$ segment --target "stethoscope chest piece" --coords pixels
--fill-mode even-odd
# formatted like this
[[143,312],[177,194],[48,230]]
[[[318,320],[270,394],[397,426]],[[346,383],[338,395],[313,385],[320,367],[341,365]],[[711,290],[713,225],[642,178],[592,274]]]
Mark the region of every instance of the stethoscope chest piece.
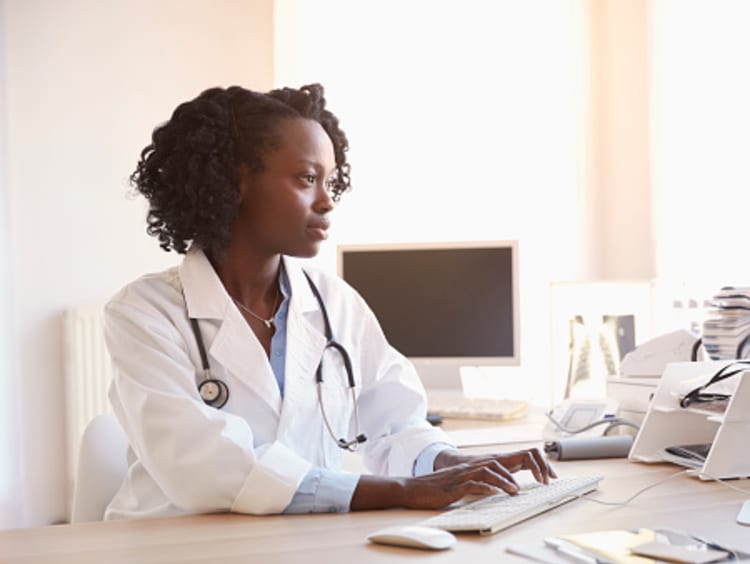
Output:
[[225,405],[228,400],[229,392],[227,385],[221,380],[213,378],[206,378],[198,385],[198,390],[201,397],[206,404],[212,407],[219,409]]

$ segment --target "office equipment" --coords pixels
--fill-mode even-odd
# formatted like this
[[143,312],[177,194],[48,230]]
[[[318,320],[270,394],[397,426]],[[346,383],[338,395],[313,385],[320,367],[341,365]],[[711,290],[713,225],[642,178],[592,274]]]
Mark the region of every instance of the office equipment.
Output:
[[422,522],[423,525],[441,528],[452,531],[476,531],[484,535],[492,534],[558,506],[596,489],[601,476],[579,476],[554,480],[548,485],[537,485],[521,491],[517,496],[511,496],[503,492],[485,497],[439,514]]
[[727,365],[727,361],[706,361],[671,363],[666,368],[629,456],[631,460],[645,462],[677,461],[665,450],[670,447],[697,444],[711,444],[703,465],[698,469],[701,479],[722,478],[741,478],[750,476],[750,452],[747,439],[750,429],[750,371],[745,371],[733,377],[738,379],[736,388],[723,413],[692,406],[685,408],[680,405],[682,383],[698,378],[706,382],[719,370]]
[[547,415],[548,421],[543,432],[543,438],[551,440],[561,437],[578,436],[590,437],[601,436],[609,427],[608,423],[615,420],[618,412],[618,403],[611,399],[577,399],[571,398],[565,400],[558,405]]
[[406,526],[395,526],[385,528],[368,535],[367,539],[375,543],[400,546],[437,550],[441,550],[449,548],[456,543],[456,537],[449,532],[442,529],[417,525],[408,525]]
[[677,330],[651,339],[641,344],[623,358],[618,375],[607,377],[606,396],[620,402],[620,416],[638,424],[642,423],[666,366],[672,362],[685,362],[693,360],[697,355],[696,347],[700,344],[698,337],[688,330]]
[[705,463],[706,459],[711,447],[711,443],[700,443],[702,444],[679,445],[671,446],[664,448],[664,455],[665,460],[689,467],[700,469]]
[[545,442],[544,450],[549,457],[558,460],[570,460],[627,457],[633,443],[633,435],[616,435],[608,436],[576,438],[568,438]]
[[650,403],[656,391],[659,382],[658,378],[648,377],[629,377],[614,376],[607,379],[606,390],[607,397],[617,402],[619,406],[618,415],[624,419],[640,425],[644,419]]
[[679,330],[658,336],[643,343],[625,355],[621,362],[619,374],[623,377],[646,378],[659,378],[668,364],[672,362],[688,361],[692,360],[693,350],[698,340],[698,336],[687,330]]
[[740,511],[737,516],[737,522],[743,525],[750,525],[750,500],[746,500],[742,505]]
[[505,421],[519,418],[525,415],[528,408],[528,402],[524,400],[518,400],[487,398],[465,397],[454,394],[441,394],[428,392],[428,413],[449,418]]
[[516,366],[520,364],[519,341],[520,337],[518,267],[518,245],[516,241],[494,241],[490,242],[423,243],[380,245],[347,245],[338,247],[338,270],[341,277],[359,291],[376,315],[389,342],[412,361],[427,388],[460,388],[460,366]]

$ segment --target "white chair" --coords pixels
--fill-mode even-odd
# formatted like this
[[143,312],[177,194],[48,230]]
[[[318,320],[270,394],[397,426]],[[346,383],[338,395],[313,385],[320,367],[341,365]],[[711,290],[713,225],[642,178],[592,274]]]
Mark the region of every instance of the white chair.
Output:
[[95,417],[87,424],[82,436],[78,459],[71,514],[71,522],[99,521],[103,519],[105,510],[122,483],[128,469],[126,457],[127,438],[113,413],[105,413]]

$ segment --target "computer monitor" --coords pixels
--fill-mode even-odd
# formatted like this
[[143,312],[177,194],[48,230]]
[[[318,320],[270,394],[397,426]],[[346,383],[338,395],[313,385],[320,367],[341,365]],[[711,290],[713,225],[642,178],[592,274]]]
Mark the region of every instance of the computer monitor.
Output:
[[360,293],[376,315],[389,342],[413,362],[425,386],[429,388],[460,388],[460,368],[482,366],[516,366],[520,364],[519,332],[518,241],[342,245],[337,248],[338,274]]

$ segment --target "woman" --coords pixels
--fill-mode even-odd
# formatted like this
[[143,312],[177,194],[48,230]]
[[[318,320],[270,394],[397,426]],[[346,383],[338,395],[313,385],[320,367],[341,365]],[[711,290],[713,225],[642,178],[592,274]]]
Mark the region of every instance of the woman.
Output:
[[[542,483],[556,475],[536,449],[484,457],[463,455],[453,448],[442,432],[425,422],[425,395],[412,365],[387,343],[377,322],[360,296],[340,279],[301,265],[291,257],[313,257],[326,237],[334,204],[349,187],[348,144],[335,116],[326,109],[322,86],[311,85],[296,89],[285,88],[262,94],[237,87],[210,89],[176,109],[170,120],[156,129],[130,180],[149,201],[148,233],[158,237],[162,248],[187,255],[178,267],[134,281],[117,294],[106,308],[106,338],[117,371],[109,394],[116,414],[130,441],[128,475],[106,512],[106,519],[220,511],[260,514],[288,512],[325,512],[395,507],[440,508],[468,494],[518,491],[511,473],[525,467]],[[361,476],[341,470],[344,450],[359,447],[370,474]],[[325,347],[331,336],[339,344]]]

